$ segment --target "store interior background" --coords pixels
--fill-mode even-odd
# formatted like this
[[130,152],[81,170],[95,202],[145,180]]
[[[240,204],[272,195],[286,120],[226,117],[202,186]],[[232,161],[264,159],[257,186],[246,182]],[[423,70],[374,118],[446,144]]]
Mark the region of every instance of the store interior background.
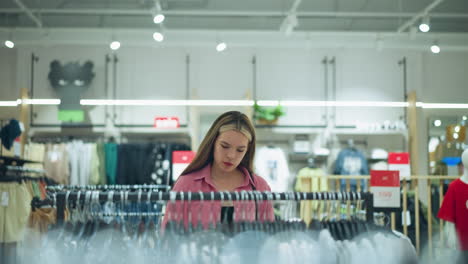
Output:
[[[239,100],[408,102],[411,94],[416,96],[415,102],[465,104],[452,109],[434,109],[410,106],[406,107],[322,107],[294,106],[285,107],[286,115],[280,118],[276,126],[257,126],[259,146],[272,144],[282,147],[288,154],[291,176],[307,164],[307,155],[294,155],[291,150],[295,135],[308,135],[312,148],[353,139],[357,142],[366,142],[366,146],[356,145],[368,154],[374,148],[382,148],[388,151],[410,151],[411,146],[416,147],[417,157],[412,157],[412,175],[429,175],[428,145],[435,118],[461,117],[468,115],[468,3],[463,0],[439,1],[382,1],[374,0],[328,1],[258,0],[254,1],[164,0],[160,3],[166,18],[162,25],[155,25],[151,19],[155,1],[23,1],[1,1],[0,6],[0,40],[14,40],[15,47],[11,49],[4,46],[0,47],[0,101],[14,101],[21,97],[21,89],[26,89],[31,99],[58,99],[47,79],[50,61],[57,59],[63,62],[91,60],[94,64],[95,79],[83,95],[82,99],[173,100]],[[28,137],[39,136],[69,135],[107,137],[113,136],[123,142],[175,139],[188,142],[195,151],[201,139],[216,116],[225,111],[234,109],[253,114],[250,106],[86,106],[89,115],[84,128],[67,129],[57,120],[57,105],[31,105],[31,111]],[[182,128],[167,130],[152,128],[155,116],[177,116]],[[415,110],[407,127],[389,130],[375,129],[377,123],[404,121],[411,109]],[[0,107],[0,119],[21,118],[19,107]],[[416,28],[426,15],[430,18],[431,31],[423,33]],[[164,33],[164,40],[158,43],[152,37],[155,30]],[[108,46],[114,40],[120,41],[121,48],[113,52]],[[226,50],[217,53],[215,46],[222,41],[228,45]],[[433,54],[429,47],[436,42],[440,47],[440,53]],[[290,21],[291,15],[297,18],[298,26]]]

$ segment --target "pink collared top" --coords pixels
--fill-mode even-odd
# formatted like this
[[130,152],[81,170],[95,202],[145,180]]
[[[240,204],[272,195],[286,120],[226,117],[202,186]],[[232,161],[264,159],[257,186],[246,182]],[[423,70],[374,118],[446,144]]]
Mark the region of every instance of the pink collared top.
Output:
[[[213,224],[220,221],[221,201],[210,201],[210,192],[218,192],[211,178],[211,163],[199,170],[179,177],[172,190],[178,192],[203,192],[205,201],[168,202],[166,208],[165,216],[163,222],[163,230],[169,220],[178,222],[183,221],[185,228],[188,228],[189,218],[192,222],[192,226],[196,226],[200,221],[205,229],[209,227],[211,222]],[[271,202],[265,201],[256,203],[252,201],[233,201],[234,211],[234,221],[268,221],[274,221],[274,214]],[[248,191],[252,191],[254,186],[256,191],[271,191],[270,187],[264,179],[254,174],[254,181],[246,168],[238,167],[245,175],[243,184],[235,189],[234,192]],[[256,207],[258,207],[258,212],[256,212]],[[229,198],[225,196],[226,201]]]

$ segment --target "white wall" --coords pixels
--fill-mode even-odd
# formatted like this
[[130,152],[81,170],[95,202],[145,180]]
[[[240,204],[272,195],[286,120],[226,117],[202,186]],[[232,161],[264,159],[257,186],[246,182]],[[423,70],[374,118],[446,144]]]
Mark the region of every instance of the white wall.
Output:
[[[252,58],[256,56],[256,94],[258,100],[326,100],[324,88],[325,81],[323,57],[336,58],[336,100],[375,101],[404,101],[402,68],[397,63],[406,55],[408,62],[408,91],[416,90],[420,101],[429,102],[468,102],[467,83],[468,53],[454,52],[447,52],[436,55],[419,51],[409,52],[397,50],[352,49],[244,48],[229,49],[223,53],[216,53],[213,48],[149,48],[123,48],[116,53],[118,59],[116,99],[186,99],[188,84],[192,98],[203,99],[239,99],[252,98],[254,78]],[[34,98],[52,98],[56,97],[47,80],[50,61],[57,59],[64,61],[82,60],[91,59],[95,64],[96,76],[91,87],[82,97],[87,98],[112,98],[112,80],[109,80],[109,95],[105,95],[104,80],[105,55],[111,53],[106,48],[85,46],[49,46],[31,49],[18,49],[18,58],[9,50],[2,49],[2,68],[9,66],[1,75],[10,85],[6,94],[2,86],[2,98],[11,99],[17,97],[10,94],[19,94],[19,87],[29,87],[30,56],[33,51],[40,59],[35,65]],[[371,122],[385,119],[396,120],[403,115],[403,109],[371,109],[337,108],[336,119],[338,125],[352,125],[356,119]],[[280,120],[281,124],[294,125],[314,125],[323,123],[323,108],[308,109],[288,108],[288,115]],[[140,123],[149,121],[145,116],[149,109],[138,110],[132,115],[127,114],[130,108],[123,108],[118,111],[119,123],[132,122]],[[332,66],[328,66],[329,99],[333,99],[332,86]],[[189,76],[187,80],[186,55],[190,57],[189,68]],[[17,62],[19,71],[16,79],[13,69]],[[172,107],[169,112],[179,111]]]
[[[35,53],[40,58],[36,64],[34,98],[57,98],[47,81],[50,60],[56,59],[64,61],[92,59],[95,64],[96,79],[83,98],[154,99],[186,99],[188,86],[191,99],[251,99],[253,95],[254,75],[252,60],[256,56],[256,95],[258,100],[333,100],[331,66],[328,67],[329,75],[325,81],[323,57],[336,58],[336,100],[377,101],[404,101],[402,68],[397,64],[403,57],[407,57],[408,81],[408,91],[417,91],[418,100],[423,102],[468,103],[468,52],[444,51],[437,55],[418,50],[388,49],[379,52],[374,49],[354,48],[301,48],[251,47],[231,48],[222,53],[216,53],[213,47],[123,47],[116,54],[119,60],[117,71],[117,91],[115,96],[112,91],[112,75],[109,75],[109,93],[105,93],[104,78],[105,56],[112,53],[106,48],[101,46],[61,46],[22,47],[13,50],[0,48],[0,100],[13,100],[18,97],[20,88],[30,86],[30,75],[31,53]],[[179,116],[181,123],[187,123],[187,109],[183,107],[116,107],[116,123],[128,125],[151,125],[155,116]],[[336,125],[354,125],[356,121],[371,122],[400,119],[404,113],[402,108],[336,108]],[[288,107],[286,116],[280,119],[280,125],[323,125],[325,110],[321,108],[306,108]],[[33,109],[37,115],[35,122],[45,124],[57,124],[55,106],[38,106]],[[423,153],[427,148],[426,118],[437,111],[422,110],[419,121],[420,137],[420,149]],[[104,107],[96,107],[90,112],[93,124],[105,123]],[[229,108],[217,108],[199,107],[200,113],[219,112]],[[467,114],[466,110],[443,110],[447,115]],[[327,80],[329,85],[329,97],[325,98],[324,84]],[[421,171],[425,172],[425,155],[421,155]],[[12,109],[1,108],[2,117]],[[190,59],[187,77],[187,55]],[[111,65],[108,72],[112,74]]]

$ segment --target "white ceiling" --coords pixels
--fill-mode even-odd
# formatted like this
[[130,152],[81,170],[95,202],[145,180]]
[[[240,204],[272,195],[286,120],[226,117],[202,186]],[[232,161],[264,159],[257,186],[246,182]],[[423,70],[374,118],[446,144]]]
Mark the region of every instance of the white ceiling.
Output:
[[[163,30],[166,39],[157,45],[211,45],[220,38],[227,41],[232,46],[267,46],[340,47],[376,47],[381,39],[384,43],[384,48],[419,49],[426,50],[434,41],[438,41],[448,49],[457,50],[468,50],[468,0],[219,0],[159,0],[166,18],[161,28],[153,23],[152,16],[156,0],[0,0],[0,39],[12,38],[20,45],[40,45],[54,43],[86,45],[105,44],[116,38],[125,42],[127,46],[156,45],[151,33],[155,30]],[[291,34],[287,35],[279,29],[289,14],[296,15],[298,23]],[[416,32],[416,28],[425,14],[430,18],[431,29],[429,33]]]
[[[294,31],[305,31],[396,32],[401,25],[421,12],[433,2],[440,2],[434,9],[429,12],[432,26],[432,32],[452,32],[463,33],[468,32],[468,0],[462,0],[303,0],[298,6],[296,12],[299,24]],[[0,0],[0,27],[38,27],[41,23],[44,28],[115,28],[146,29],[155,27],[151,18],[151,11],[154,6],[154,0]],[[180,30],[208,30],[225,31],[234,30],[277,31],[284,19],[296,0],[161,0],[161,5],[166,15],[165,28]]]

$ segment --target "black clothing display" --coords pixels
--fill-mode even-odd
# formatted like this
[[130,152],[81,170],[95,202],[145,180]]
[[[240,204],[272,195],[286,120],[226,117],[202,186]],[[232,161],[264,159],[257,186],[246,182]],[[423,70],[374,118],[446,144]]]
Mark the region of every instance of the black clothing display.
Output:
[[168,185],[172,184],[171,180],[172,172],[171,168],[172,160],[172,152],[176,150],[190,150],[190,147],[184,144],[164,142],[162,143],[136,144],[122,144],[118,145],[117,177],[116,182],[118,184],[149,184]]

